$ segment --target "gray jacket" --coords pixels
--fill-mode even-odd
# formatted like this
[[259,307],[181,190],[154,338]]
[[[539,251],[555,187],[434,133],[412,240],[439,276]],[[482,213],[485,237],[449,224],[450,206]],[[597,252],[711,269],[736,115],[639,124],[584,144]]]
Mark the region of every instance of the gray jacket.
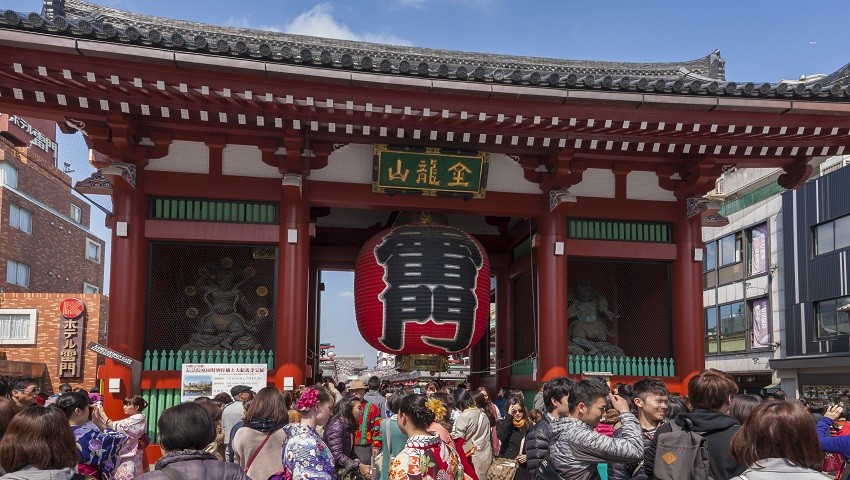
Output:
[[19,470],[0,476],[0,479],[5,480],[70,480],[73,476],[75,472],[71,468],[67,468],[50,470],[39,470],[32,466],[27,466]]
[[157,461],[155,466],[156,470],[148,472],[135,478],[139,480],[169,480],[168,476],[161,470],[167,466],[175,470],[182,480],[205,480],[209,479],[224,480],[252,480],[243,471],[242,467],[236,464],[217,460],[213,455],[202,451],[190,450],[184,450],[167,453]]
[[787,459],[781,458],[769,458],[760,460],[754,465],[746,469],[741,475],[734,477],[729,480],[775,480],[779,479],[802,480],[826,480],[832,478],[814,470],[791,464]]
[[550,442],[551,450],[551,462],[562,478],[574,480],[591,480],[599,478],[596,464],[607,462],[632,462],[642,458],[644,453],[641,430],[637,419],[632,413],[624,413],[620,416],[622,424],[622,438],[612,438],[595,432],[586,424],[574,418],[559,419],[552,422]]
[[[386,402],[387,402],[386,398],[377,390],[369,390],[364,396],[364,401],[366,402],[370,402],[378,407],[381,414],[382,418],[388,418],[393,414],[387,410]],[[363,407],[365,412],[365,402]]]

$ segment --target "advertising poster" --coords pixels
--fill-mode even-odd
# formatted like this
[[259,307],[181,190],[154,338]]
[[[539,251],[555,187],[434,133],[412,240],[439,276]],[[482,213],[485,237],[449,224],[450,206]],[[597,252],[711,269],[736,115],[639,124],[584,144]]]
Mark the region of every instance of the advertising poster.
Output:
[[240,385],[250,386],[254,393],[267,386],[267,364],[183,364],[181,382],[181,401],[186,402],[202,396],[213,398],[218,393],[225,392],[229,394],[232,387]]
[[753,275],[767,273],[767,257],[768,253],[767,248],[767,224],[762,224],[752,229],[752,240],[750,272]]
[[768,300],[765,298],[752,301],[753,326],[752,331],[752,343],[751,348],[755,349],[762,348],[767,348],[771,345],[770,340],[770,327],[768,313]]

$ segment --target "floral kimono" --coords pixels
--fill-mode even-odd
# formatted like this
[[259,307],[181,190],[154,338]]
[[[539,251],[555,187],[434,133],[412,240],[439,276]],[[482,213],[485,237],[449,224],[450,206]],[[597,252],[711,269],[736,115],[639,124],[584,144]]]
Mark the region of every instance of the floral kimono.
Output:
[[421,435],[408,438],[405,449],[394,458],[390,466],[389,480],[463,480],[464,476],[459,457],[455,449],[444,442],[436,435]]
[[284,468],[292,474],[293,480],[310,479],[331,480],[335,478],[334,460],[328,447],[321,437],[314,428],[305,425],[292,423],[283,428],[289,439],[283,447],[282,460]]
[[119,452],[129,438],[125,435],[110,429],[99,430],[91,424],[80,426],[71,426],[76,442],[78,451],[78,460],[77,471],[94,477],[103,480],[111,479],[119,463],[118,458]]
[[126,435],[128,439],[119,453],[119,464],[112,478],[115,480],[131,480],[137,476],[144,473],[142,463],[143,448],[140,444],[141,436],[146,433],[146,424],[145,415],[138,413],[127,418],[114,422],[113,425],[115,430]]

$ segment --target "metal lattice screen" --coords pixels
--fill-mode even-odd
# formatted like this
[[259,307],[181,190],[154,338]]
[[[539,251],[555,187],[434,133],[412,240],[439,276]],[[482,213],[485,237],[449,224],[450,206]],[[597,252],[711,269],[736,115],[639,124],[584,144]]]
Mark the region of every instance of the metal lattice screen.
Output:
[[276,285],[275,269],[276,249],[271,247],[156,242],[151,244],[146,350],[193,350],[202,351],[255,350],[269,350],[273,348],[275,326],[274,313]]
[[[571,258],[568,262],[568,298],[570,305],[570,330],[570,355],[608,355],[634,357],[672,357],[672,318],[670,264],[661,262],[640,262],[595,260]],[[601,331],[599,322],[586,328],[581,324],[589,325],[594,315],[599,319],[603,319],[609,332]],[[609,320],[603,312],[604,308],[618,316]],[[583,336],[589,339],[589,343],[575,340]]]

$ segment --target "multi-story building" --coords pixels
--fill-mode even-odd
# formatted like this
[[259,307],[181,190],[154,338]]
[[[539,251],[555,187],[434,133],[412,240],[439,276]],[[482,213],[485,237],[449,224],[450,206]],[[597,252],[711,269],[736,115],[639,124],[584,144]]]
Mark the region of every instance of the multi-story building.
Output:
[[[744,392],[760,394],[779,388],[779,379],[772,371],[770,362],[788,355],[786,344],[786,309],[784,277],[789,273],[782,259],[787,245],[783,241],[783,232],[794,227],[783,221],[783,188],[776,183],[782,169],[728,169],[706,197],[723,202],[719,213],[729,218],[728,226],[702,228],[705,245],[703,299],[705,321],[706,367],[724,370],[734,375]],[[842,161],[842,157],[827,158],[817,157],[811,162],[814,177]]]
[[[782,220],[787,226],[782,235],[785,248],[781,258],[785,273],[782,284],[785,294],[782,301],[785,312],[785,357],[771,360],[770,367],[776,370],[784,390],[822,401],[845,400],[850,390],[850,285],[850,271],[847,266],[850,242],[850,168],[838,168],[833,171],[830,165],[822,170],[830,172],[794,191],[782,194]],[[846,159],[840,159],[835,165],[846,165]]]
[[[97,356],[83,349],[86,341],[104,341],[106,302],[101,295],[104,277],[104,241],[90,230],[90,206],[71,192],[71,178],[65,170],[57,167],[56,123],[9,114],[0,114],[0,268],[6,272],[0,277],[0,374],[13,377],[27,375],[36,377],[47,392],[55,390],[59,383],[67,382],[88,388],[94,383]],[[73,316],[59,310],[65,299],[82,309]]]
[[104,242],[90,230],[90,205],[73,194],[71,188],[71,177],[57,166],[56,126],[54,122],[32,119],[9,114],[0,114],[0,268],[5,270],[0,287],[4,292],[52,292],[97,294],[102,290],[104,275]]
[[[744,391],[751,393],[769,393],[782,387],[790,396],[805,395],[797,381],[797,369],[776,371],[789,363],[796,364],[800,348],[793,346],[792,331],[806,330],[792,312],[788,313],[787,281],[794,281],[793,263],[787,259],[787,249],[799,250],[800,245],[794,243],[795,235],[811,235],[811,229],[803,227],[804,217],[799,208],[793,216],[782,197],[785,190],[775,183],[782,170],[776,169],[730,169],[718,180],[716,188],[706,196],[724,203],[719,213],[728,217],[729,225],[703,229],[706,252],[704,263],[704,299],[706,351],[706,366],[727,371],[734,375]],[[850,163],[850,156],[837,156],[826,158],[817,158],[812,162],[813,178],[806,187],[825,202],[823,191],[813,186],[826,180],[820,178]]]

